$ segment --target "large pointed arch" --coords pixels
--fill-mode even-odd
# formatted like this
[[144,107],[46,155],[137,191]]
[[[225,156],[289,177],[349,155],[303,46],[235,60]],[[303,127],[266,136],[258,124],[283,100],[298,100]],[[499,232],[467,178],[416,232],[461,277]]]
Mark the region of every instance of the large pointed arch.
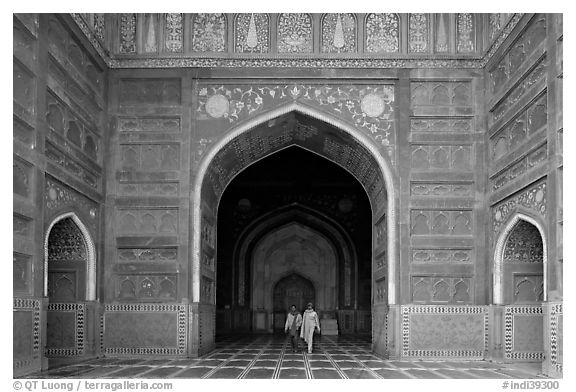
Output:
[[536,219],[526,214],[517,211],[509,220],[500,233],[495,246],[493,274],[493,304],[500,305],[504,305],[504,289],[503,285],[504,265],[504,252],[507,240],[519,221],[523,221],[527,222],[535,226],[538,230],[542,239],[543,251],[543,283],[544,285],[543,300],[547,301],[547,251],[547,244],[545,232],[542,224]]
[[96,254],[95,245],[88,229],[80,219],[74,212],[68,212],[53,218],[46,231],[44,237],[44,286],[43,291],[46,298],[48,295],[48,247],[49,237],[52,229],[55,224],[66,218],[71,218],[82,234],[87,253],[86,278],[86,290],[85,297],[86,301],[96,301]]
[[379,151],[379,146],[362,131],[349,124],[318,110],[295,101],[257,116],[234,128],[221,139],[212,145],[204,155],[200,162],[197,173],[194,179],[192,211],[192,302],[200,302],[201,227],[202,186],[209,167],[216,154],[235,138],[261,124],[288,113],[293,112],[300,113],[324,122],[348,134],[368,151],[376,162],[384,179],[387,196],[387,242],[388,288],[388,304],[397,304],[397,262],[398,258],[396,252],[396,198],[394,177],[389,163]]

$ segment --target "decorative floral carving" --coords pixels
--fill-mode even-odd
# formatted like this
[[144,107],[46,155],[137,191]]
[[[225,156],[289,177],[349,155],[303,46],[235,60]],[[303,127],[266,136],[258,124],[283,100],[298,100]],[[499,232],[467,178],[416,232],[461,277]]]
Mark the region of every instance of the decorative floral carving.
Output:
[[[372,134],[377,141],[386,146],[393,144],[394,138],[394,87],[389,85],[371,86],[341,86],[290,84],[292,85],[232,86],[209,86],[201,87],[199,91],[198,120],[205,120],[220,117],[227,120],[230,124],[243,120],[264,110],[292,100],[300,100],[333,113]],[[211,108],[208,104],[216,95],[219,103]]]
[[429,52],[429,35],[428,18],[427,14],[417,13],[409,14],[409,51],[417,53],[425,52]]
[[222,52],[226,51],[226,18],[224,14],[220,13],[215,13],[211,14],[207,13],[194,14],[192,29],[192,51],[197,52]]
[[98,205],[94,202],[67,187],[47,178],[44,195],[47,209],[52,210],[60,209],[65,206],[75,207],[74,209],[89,213],[90,221],[86,222],[95,232],[96,224],[98,220]]
[[105,31],[105,21],[104,14],[102,13],[95,13],[94,16],[94,34],[100,41],[104,42],[105,36],[104,37]]
[[498,232],[502,224],[507,221],[508,216],[519,206],[529,209],[541,216],[546,217],[547,189],[546,182],[541,182],[498,204],[492,208],[492,215],[493,231]]
[[52,228],[50,232],[48,244],[48,256],[49,262],[86,260],[87,256],[86,247],[83,235],[78,227],[71,218],[66,218],[57,222]]
[[183,14],[179,13],[167,13],[165,17],[165,47],[168,52],[183,52]]
[[120,19],[120,53],[136,53],[136,14],[132,14],[121,14]]
[[461,13],[457,15],[457,51],[460,53],[467,53],[474,52],[475,48],[474,41],[474,31],[473,14],[467,13]]
[[270,49],[270,41],[269,18],[268,14],[252,13],[250,14],[238,14],[235,19],[235,27],[234,31],[235,39],[235,51],[241,53],[268,53]]
[[520,220],[515,226],[513,230],[507,238],[503,256],[504,262],[516,262],[539,263],[543,263],[543,245],[541,235],[537,227],[530,223],[523,220]]
[[380,14],[376,13],[371,13],[366,19],[366,45],[365,50],[370,53],[377,53],[382,52],[386,53],[397,52],[399,51],[399,20],[397,14],[387,13]]
[[321,51],[324,53],[348,53],[356,51],[356,20],[353,14],[339,14],[326,14],[322,19],[322,40]]
[[278,16],[278,53],[311,53],[313,48],[312,20],[309,14],[301,13],[285,13]]

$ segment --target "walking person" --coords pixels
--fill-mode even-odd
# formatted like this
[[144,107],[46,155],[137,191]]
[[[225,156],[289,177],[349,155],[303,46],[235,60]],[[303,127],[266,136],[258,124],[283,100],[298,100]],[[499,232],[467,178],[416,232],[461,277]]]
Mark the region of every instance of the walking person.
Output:
[[302,317],[297,310],[295,305],[292,305],[290,312],[287,316],[285,326],[285,333],[289,331],[291,342],[292,352],[296,352],[298,349],[298,330],[302,324]]
[[314,311],[312,303],[308,303],[307,308],[304,313],[303,318],[302,326],[300,335],[308,345],[308,353],[312,353],[313,341],[313,335],[316,328],[320,333],[320,325],[318,316],[316,312]]

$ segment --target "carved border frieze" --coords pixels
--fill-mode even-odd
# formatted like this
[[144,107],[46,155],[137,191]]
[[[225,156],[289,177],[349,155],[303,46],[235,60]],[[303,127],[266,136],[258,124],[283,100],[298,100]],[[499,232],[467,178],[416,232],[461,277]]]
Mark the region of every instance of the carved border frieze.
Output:
[[563,370],[563,362],[558,362],[559,356],[559,352],[562,348],[560,347],[559,336],[561,340],[562,338],[560,335],[560,326],[561,320],[559,319],[563,314],[563,303],[550,304],[550,361],[558,373],[562,374]]

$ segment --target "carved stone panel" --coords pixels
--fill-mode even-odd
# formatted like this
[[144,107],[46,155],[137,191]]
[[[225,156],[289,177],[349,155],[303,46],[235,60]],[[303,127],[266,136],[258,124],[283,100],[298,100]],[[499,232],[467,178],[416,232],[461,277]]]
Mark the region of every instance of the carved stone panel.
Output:
[[172,143],[169,144],[120,144],[121,164],[122,169],[127,170],[155,171],[172,170],[178,170],[180,167],[180,145]]
[[386,13],[377,14],[373,13],[368,15],[366,19],[365,44],[365,51],[369,53],[393,53],[399,51],[399,19],[397,14]]
[[31,114],[35,114],[35,87],[36,83],[33,75],[17,62],[13,62],[13,95],[14,103],[18,104],[24,110]]
[[147,197],[168,196],[178,196],[179,192],[179,182],[146,182],[142,183],[130,182],[122,182],[118,184],[118,196],[125,196]]
[[421,171],[448,170],[468,171],[472,170],[472,146],[468,145],[412,145],[412,168]]
[[118,275],[116,281],[116,290],[115,294],[117,299],[123,301],[159,301],[173,301],[176,299],[177,281],[177,276],[172,274],[140,274],[138,275]]
[[412,196],[429,197],[470,197],[474,195],[473,188],[473,184],[468,182],[411,182],[410,192]]
[[118,262],[130,263],[147,262],[174,262],[178,260],[178,252],[177,248],[170,247],[168,248],[121,248],[117,250]]
[[256,13],[252,13],[250,14],[237,14],[234,21],[234,33],[235,51],[239,53],[268,53],[270,50],[270,18],[268,14]]
[[472,229],[473,225],[472,218],[473,215],[471,210],[413,210],[411,213],[411,235],[415,236],[422,235],[454,235],[458,236],[465,235],[467,236],[472,234]]
[[30,196],[32,189],[32,166],[28,163],[14,156],[13,163],[13,193],[26,198]]
[[278,36],[277,41],[278,53],[312,53],[313,49],[313,25],[311,16],[309,14],[301,13],[286,13],[278,15],[278,25],[277,32]]
[[[490,72],[492,92],[495,93],[502,89],[510,79],[519,74],[515,70],[524,67],[524,62],[540,44],[546,38],[546,17],[542,15],[537,15],[519,39],[510,47],[501,60]],[[542,70],[538,71],[535,69],[530,73],[536,75],[544,73]],[[527,89],[520,87],[516,87],[516,89]],[[533,75],[532,79],[536,78]]]
[[173,132],[178,134],[181,130],[181,121],[179,117],[120,117],[118,120],[118,130],[121,132],[148,132],[169,133]]
[[356,46],[357,34],[356,19],[354,14],[326,14],[322,17],[321,34],[321,53],[351,53],[356,52],[357,48]]
[[[491,177],[492,190],[496,190],[506,185],[517,178],[527,173],[533,169],[540,166],[546,162],[547,154],[547,144],[543,144],[543,145],[525,155],[512,165],[500,172],[496,175]],[[506,142],[505,136],[501,136],[496,143],[494,149],[495,154],[500,153],[507,146],[501,145]]]
[[410,119],[411,131],[414,132],[434,132],[457,133],[469,133],[474,131],[473,119],[464,117],[460,118],[448,117],[416,117]]
[[467,248],[457,249],[452,248],[448,249],[435,248],[433,249],[412,249],[411,256],[412,263],[419,264],[434,264],[438,263],[457,264],[467,264],[472,263],[474,254],[472,250]]
[[30,293],[32,288],[31,263],[31,256],[15,252],[13,254],[13,291],[14,295],[25,295]]
[[225,15],[221,13],[199,13],[192,16],[192,42],[191,46],[193,52],[226,52],[227,21]]
[[451,106],[468,107],[472,105],[472,87],[471,82],[466,81],[456,82],[444,82],[440,81],[434,82],[430,81],[420,82],[411,82],[411,103],[413,107],[424,106]]
[[29,237],[31,233],[31,219],[18,214],[13,214],[13,234],[16,236]]
[[120,82],[120,90],[119,97],[120,105],[134,105],[145,104],[168,105],[180,105],[181,101],[181,83],[180,79],[122,79]]
[[467,277],[437,276],[412,276],[412,301],[415,303],[443,303],[447,304],[452,303],[473,303],[473,278]]
[[116,231],[118,235],[178,235],[178,209],[139,209],[137,210],[118,210],[116,214]]

